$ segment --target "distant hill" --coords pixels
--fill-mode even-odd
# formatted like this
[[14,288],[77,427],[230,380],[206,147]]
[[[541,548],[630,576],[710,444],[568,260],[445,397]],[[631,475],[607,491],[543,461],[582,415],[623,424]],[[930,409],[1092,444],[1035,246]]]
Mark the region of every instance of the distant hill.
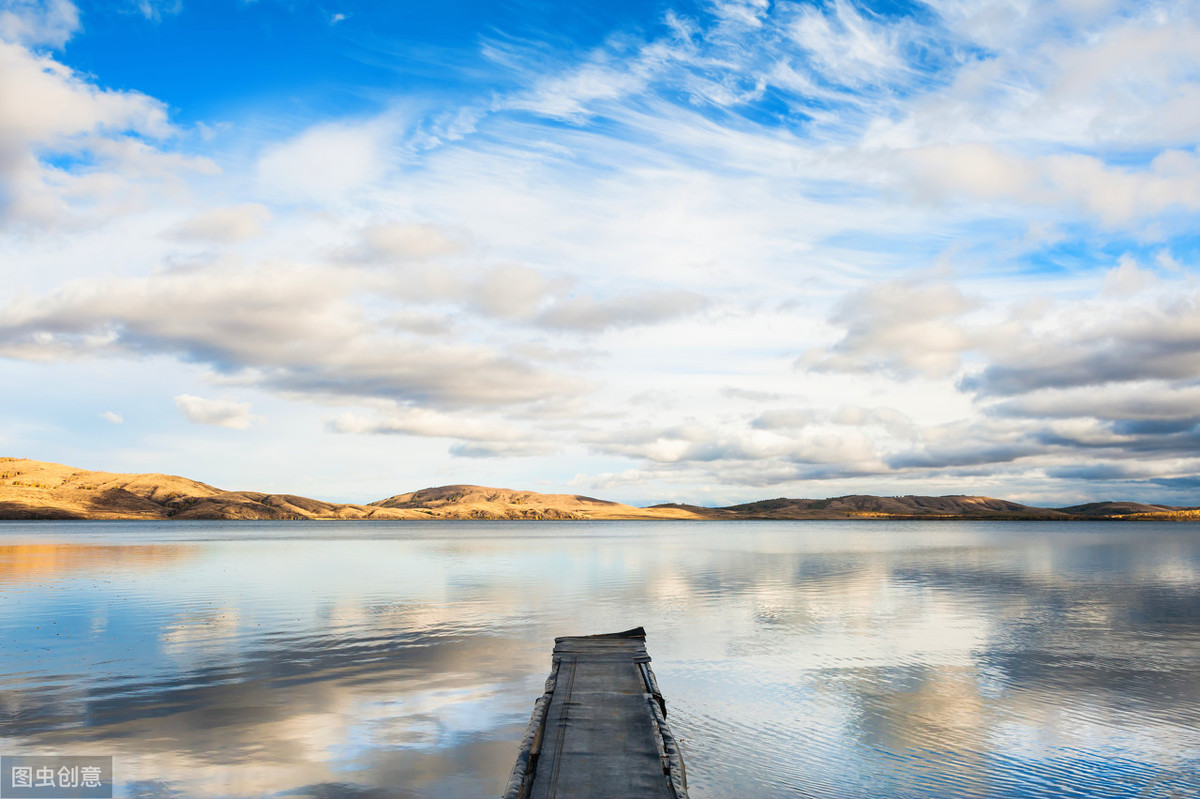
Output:
[[1027,519],[1066,519],[1072,515],[1061,510],[1032,507],[1009,501],[979,496],[944,496],[940,497],[920,496],[884,497],[865,495],[850,495],[841,497],[819,500],[782,498],[732,506],[724,509],[742,518],[787,519],[819,518],[908,517],[977,519],[985,518],[998,519],[1010,518]]
[[579,495],[549,494],[467,485],[451,485],[419,490],[371,503],[370,507],[375,507],[420,512],[427,518],[474,519],[692,519],[705,517],[690,511],[667,507],[641,508]]
[[287,494],[272,494],[250,491],[228,491],[181,477],[159,474],[127,474],[87,471],[59,464],[12,458],[0,458],[0,519],[256,519],[260,520],[333,519],[691,519],[704,517],[683,511],[646,509],[574,495],[556,495],[461,485],[432,488],[396,496],[366,505],[333,503]]
[[1169,506],[1142,504],[1144,503],[1106,501],[1068,507],[1060,509],[1065,513],[1086,517],[1098,517],[1105,518],[1124,515],[1171,512],[1178,511],[1182,509]]
[[0,519],[320,519],[353,518],[408,518],[403,512],[329,503],[293,496],[241,491],[225,491],[206,484],[180,477],[160,474],[127,474],[87,471],[59,464],[0,457]]
[[88,471],[59,464],[12,458],[0,458],[0,519],[251,519],[274,520],[318,519],[377,520],[400,519],[557,519],[561,520],[618,519],[735,520],[868,519],[1031,519],[1054,520],[1107,519],[1200,519],[1200,508],[1108,501],[1061,508],[1039,508],[994,498],[975,496],[915,496],[887,497],[854,495],[825,499],[778,498],[718,508],[670,503],[644,508],[573,494],[552,494],[468,485],[453,485],[422,489],[363,505],[326,502],[288,494],[225,490],[182,477],[160,474],[128,474]]

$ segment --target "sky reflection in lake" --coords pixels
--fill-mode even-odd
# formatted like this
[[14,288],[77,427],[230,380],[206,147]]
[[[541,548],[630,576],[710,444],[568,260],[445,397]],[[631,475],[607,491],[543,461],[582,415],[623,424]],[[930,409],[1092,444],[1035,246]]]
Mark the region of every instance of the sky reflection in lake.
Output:
[[345,524],[327,523],[5,524],[0,530],[0,749],[5,754],[113,754],[120,796],[485,797],[499,794],[549,664],[553,637],[644,626],[675,731],[683,738],[693,797],[1198,797],[1200,787],[1200,525],[889,523],[523,523]]

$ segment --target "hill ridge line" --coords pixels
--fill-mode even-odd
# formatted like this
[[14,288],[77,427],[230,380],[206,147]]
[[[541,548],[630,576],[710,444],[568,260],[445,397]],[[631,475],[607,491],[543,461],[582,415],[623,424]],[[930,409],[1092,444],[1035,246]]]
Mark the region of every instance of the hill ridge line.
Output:
[[732,520],[871,519],[1071,520],[1088,519],[1140,520],[1145,519],[1200,520],[1200,508],[1159,505],[1126,501],[1101,501],[1059,508],[1043,508],[990,497],[961,494],[941,496],[881,496],[857,494],[821,499],[779,497],[721,507],[671,503],[642,507],[576,494],[549,494],[532,491],[462,484],[428,487],[363,504],[330,502],[291,494],[225,490],[188,478],[158,473],[114,473],[79,469],[61,464],[0,456],[0,520],[35,519],[89,520],[239,519],[276,520],[410,520],[463,519],[486,520]]

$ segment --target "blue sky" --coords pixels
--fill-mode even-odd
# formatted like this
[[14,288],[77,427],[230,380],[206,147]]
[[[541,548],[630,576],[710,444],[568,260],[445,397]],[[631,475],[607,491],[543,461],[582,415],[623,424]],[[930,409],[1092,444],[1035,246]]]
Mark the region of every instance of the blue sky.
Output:
[[430,4],[0,0],[0,451],[106,470],[178,472],[219,485],[364,501],[428,485],[463,482],[593,494],[636,502],[724,503],[778,495],[977,493],[1050,504],[1116,496],[1191,505],[1200,462],[1200,312],[1196,270],[1200,175],[1200,3],[1103,0],[931,0],[927,3],[795,2]]
[[144,92],[169,104],[180,122],[209,122],[214,119],[280,113],[320,117],[382,110],[399,94],[424,94],[445,99],[476,98],[513,84],[481,56],[480,43],[489,38],[543,39],[550,33],[557,48],[594,48],[614,29],[660,24],[661,11],[650,4],[597,4],[591,9],[574,9],[556,3],[291,3],[230,1],[226,2],[151,5],[149,15],[135,3],[78,3],[84,33],[63,48],[64,63],[103,78],[106,86]]

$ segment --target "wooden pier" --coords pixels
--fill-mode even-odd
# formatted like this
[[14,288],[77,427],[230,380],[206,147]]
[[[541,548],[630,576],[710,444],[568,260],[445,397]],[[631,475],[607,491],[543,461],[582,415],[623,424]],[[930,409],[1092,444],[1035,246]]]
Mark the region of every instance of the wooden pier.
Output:
[[602,635],[557,638],[544,695],[537,700],[503,799],[687,799],[686,776],[679,747],[666,722],[666,706],[649,665],[644,629],[640,627],[625,632]]

